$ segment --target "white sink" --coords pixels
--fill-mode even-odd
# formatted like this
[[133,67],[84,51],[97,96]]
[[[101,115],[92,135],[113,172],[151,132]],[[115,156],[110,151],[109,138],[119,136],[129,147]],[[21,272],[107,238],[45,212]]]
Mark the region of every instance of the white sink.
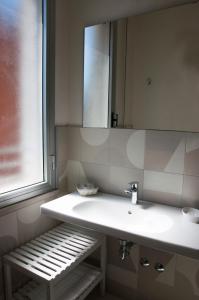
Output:
[[145,209],[140,205],[133,206],[125,203],[119,202],[114,203],[104,200],[87,200],[83,202],[78,204],[73,207],[74,212],[81,216],[85,217],[85,219],[91,219],[96,222],[103,224],[110,224],[113,228],[113,226],[125,229],[126,228],[132,227],[136,230],[143,231],[141,232],[159,233],[167,231],[171,227],[173,223],[170,217],[166,215],[162,214],[157,215]]
[[164,250],[178,253],[199,259],[199,224],[190,222],[188,218],[184,216],[180,208],[148,202],[139,201],[139,205],[132,205],[130,199],[109,194],[98,194],[94,196],[83,197],[76,193],[72,193],[42,205],[41,212],[50,217],[63,221],[97,230],[106,234],[122,239],[127,239],[139,244]]

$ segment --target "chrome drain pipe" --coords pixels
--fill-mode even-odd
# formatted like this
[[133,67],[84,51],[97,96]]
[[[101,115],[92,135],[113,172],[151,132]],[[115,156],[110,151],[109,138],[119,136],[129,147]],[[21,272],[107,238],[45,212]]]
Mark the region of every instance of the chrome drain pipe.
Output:
[[122,261],[126,260],[124,259],[127,258],[129,256],[130,252],[131,249],[134,244],[133,242],[125,240],[119,240],[120,247],[119,248],[119,255]]

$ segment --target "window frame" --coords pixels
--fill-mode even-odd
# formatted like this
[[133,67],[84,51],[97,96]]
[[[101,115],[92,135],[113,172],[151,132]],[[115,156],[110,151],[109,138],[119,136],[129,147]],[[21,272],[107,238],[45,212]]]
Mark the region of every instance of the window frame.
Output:
[[53,0],[42,0],[42,15],[43,24],[42,29],[43,33],[42,66],[42,94],[43,116],[43,150],[44,166],[43,170],[44,174],[44,181],[39,183],[28,186],[4,193],[0,194],[0,209],[7,206],[12,205],[18,202],[23,201],[28,199],[51,191],[56,188],[56,176],[55,141],[55,71],[55,5]]

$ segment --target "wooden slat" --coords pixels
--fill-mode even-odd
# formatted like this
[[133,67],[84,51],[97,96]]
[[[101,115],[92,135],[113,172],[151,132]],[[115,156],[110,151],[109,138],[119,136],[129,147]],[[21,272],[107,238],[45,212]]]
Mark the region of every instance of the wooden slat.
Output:
[[[41,244],[46,245],[54,249],[58,249],[62,246],[61,245],[60,243],[55,244],[52,239],[49,238],[45,236],[43,236],[41,237],[36,239],[37,242],[38,240]],[[72,249],[75,249],[80,252],[81,251],[85,249],[86,248],[82,246],[74,242],[75,241],[66,240],[64,244],[69,245],[71,245],[75,247]]]
[[47,281],[51,280],[51,276],[48,275],[43,273],[36,269],[31,267],[31,266],[28,265],[15,258],[10,256],[11,255],[6,255],[5,258],[12,263],[15,264],[31,273],[32,273],[36,275],[41,278],[46,279]]
[[47,275],[51,277],[54,277],[55,270],[48,268],[39,263],[35,261],[33,261],[21,255],[16,252],[13,252],[9,254],[11,255],[15,258],[28,265],[26,266],[29,267],[35,268],[41,272],[42,272]]
[[[48,249],[52,249],[50,250],[48,255],[55,254],[59,256],[61,261],[64,262],[66,262],[67,259],[69,262],[67,255],[65,255],[62,251],[58,251],[60,250],[58,249],[53,248],[53,249],[48,246]],[[35,240],[36,241],[32,241],[32,244],[34,244],[34,243],[38,245],[38,246],[41,245],[42,245],[42,244]],[[64,258],[66,260],[63,260],[63,256]]]
[[77,235],[72,235],[74,236],[70,236],[68,240],[70,241],[74,241],[78,244],[85,247],[89,247],[94,244],[92,243],[94,242],[90,242],[84,241],[79,239]]
[[[56,259],[58,263],[61,263],[66,266],[66,258],[63,257],[59,255],[52,252],[47,251],[45,252],[48,252],[48,257],[51,258]],[[37,246],[35,245],[31,245],[33,249],[34,248],[37,249]]]
[[23,256],[31,259],[38,263],[40,263],[49,268],[53,270],[58,272],[59,271],[62,269],[61,267],[54,264],[45,260],[43,256],[38,257],[38,256],[33,255],[28,252],[23,250],[24,249],[17,249],[16,252],[17,253],[21,254]]
[[85,237],[89,240],[94,241],[98,240],[94,237],[90,235],[89,236],[87,232],[86,231],[85,233],[83,228],[79,229],[76,228],[69,224],[64,223],[62,224],[58,227],[63,228],[64,228],[71,232],[76,233],[78,233],[80,236]]
[[72,239],[73,239],[77,240],[76,239],[81,243],[82,241],[84,245],[85,243],[89,245],[92,244],[93,244],[94,241],[87,240],[89,239],[84,236],[85,237],[81,237],[78,233],[77,231],[76,233],[74,232],[75,233],[70,232],[63,227],[64,228],[60,228],[53,230],[56,232],[61,234],[66,237],[67,236]]
[[[30,273],[32,273],[40,278],[48,281],[53,280],[58,276],[64,271],[70,270],[70,271],[90,253],[92,252],[92,248],[95,249],[100,244],[98,240],[93,237],[89,236],[88,232],[80,231],[70,226],[68,230],[66,225],[60,225],[37,238],[11,252],[6,258],[6,262],[18,265],[20,268],[24,269]],[[26,288],[31,288],[30,286]]]
[[87,241],[86,240],[86,239],[83,240],[79,238],[79,236],[75,234],[66,233],[64,230],[59,229],[54,232],[61,234],[62,234],[63,238],[69,237],[68,238],[68,240],[72,241],[76,241],[76,243],[81,245],[89,247],[90,246],[95,242]]
[[[68,255],[66,256],[70,259],[68,260],[73,260],[75,256],[70,254],[66,251],[67,250],[63,248],[64,244],[62,241],[59,246],[57,248],[62,251],[66,254]],[[43,236],[43,240],[44,239],[50,242],[54,240],[53,239],[49,237],[45,237],[45,239]]]
[[[59,238],[60,242],[64,242],[62,244],[62,247],[65,247],[66,246],[65,239],[60,237],[58,237],[55,235],[51,233],[47,233],[46,235],[52,238],[54,238],[58,240]],[[77,256],[77,252],[78,254],[79,256],[79,249],[78,251],[76,250],[70,250],[66,247],[71,255],[76,256]]]
[[36,255],[40,254],[40,258],[41,257],[45,260],[47,260],[52,263],[59,267],[61,267],[65,266],[65,264],[50,256],[46,254],[42,254],[35,250],[31,248],[26,246],[22,246],[21,249],[23,249],[27,252],[31,254]]

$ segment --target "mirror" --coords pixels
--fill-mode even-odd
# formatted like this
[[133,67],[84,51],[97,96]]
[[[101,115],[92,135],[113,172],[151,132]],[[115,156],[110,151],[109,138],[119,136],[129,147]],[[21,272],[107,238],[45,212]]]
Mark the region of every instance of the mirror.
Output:
[[[141,129],[171,130],[199,132],[199,24],[198,20],[199,12],[199,4],[195,3],[130,17],[109,23],[91,26],[85,29],[84,68],[84,107],[83,126],[90,127],[119,127]],[[92,58],[91,51],[87,53],[87,31],[97,29],[102,26],[107,28],[100,31],[97,38],[92,37],[92,48],[95,58],[89,65],[88,60]],[[97,123],[98,116],[103,121]],[[89,66],[89,72],[86,71]]]
[[84,39],[84,73],[83,114],[83,127],[100,127],[105,128],[109,127],[109,83],[110,77],[109,73],[110,57],[110,23],[106,23],[85,28]]

